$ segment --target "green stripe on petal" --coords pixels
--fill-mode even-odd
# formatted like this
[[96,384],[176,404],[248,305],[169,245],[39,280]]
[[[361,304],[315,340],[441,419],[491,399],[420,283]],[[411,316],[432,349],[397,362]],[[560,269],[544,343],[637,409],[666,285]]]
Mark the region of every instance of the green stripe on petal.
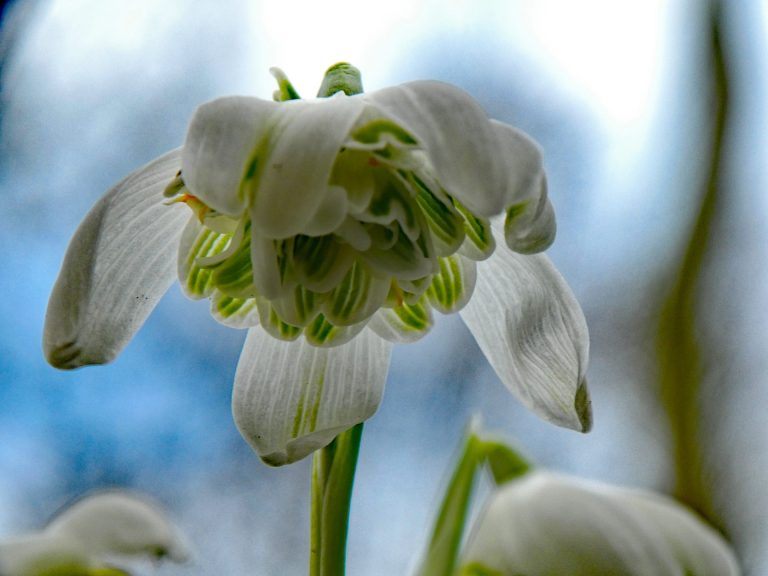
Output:
[[178,253],[178,271],[180,284],[185,294],[190,298],[199,299],[210,296],[215,287],[212,270],[208,268],[199,266],[198,261],[203,258],[214,256],[224,251],[229,243],[231,235],[218,233],[211,230],[201,225],[195,216],[192,216],[183,232]]
[[465,237],[464,220],[453,206],[449,206],[439,200],[421,179],[414,174],[410,172],[409,179],[416,191],[416,200],[424,215],[433,237],[436,254],[442,256],[453,254],[463,242]]
[[304,328],[289,324],[281,319],[270,303],[260,298],[256,298],[260,324],[270,336],[280,340],[289,341],[296,340],[301,334]]
[[391,308],[382,308],[374,315],[368,325],[379,336],[390,341],[400,343],[408,343],[417,341],[429,332],[433,324],[431,308],[427,300],[424,298],[419,302],[413,305],[403,302]]
[[457,254],[449,257],[439,259],[440,270],[438,274],[434,275],[430,286],[426,293],[432,306],[439,311],[445,314],[456,312],[462,308],[469,300],[473,292],[476,278],[476,263],[472,260]]
[[255,297],[244,299],[231,297],[217,290],[215,290],[211,298],[211,313],[214,318],[221,323],[227,326],[235,328],[249,328],[259,324],[259,315]]
[[320,293],[332,290],[343,278],[353,263],[353,254],[349,248],[334,239],[332,235],[313,237],[301,235],[293,239],[292,257],[294,270],[298,281],[309,289]]
[[[384,276],[394,276],[399,279],[410,280],[415,280],[436,272],[437,268],[436,258],[433,257],[429,238],[421,237],[417,242],[413,242],[398,228],[393,243],[385,248],[377,246],[377,228],[371,231],[375,246],[361,255],[369,266],[378,274]],[[390,232],[390,229],[384,229]]]
[[286,322],[295,326],[307,326],[317,315],[323,302],[327,299],[327,295],[314,292],[301,285],[297,285],[284,296],[270,301],[275,312]]
[[336,325],[341,326],[352,325],[367,319],[383,304],[389,291],[390,281],[388,277],[374,276],[369,268],[360,261],[356,261],[342,280],[330,294],[324,306],[324,312],[327,318]]
[[495,248],[495,242],[489,220],[476,216],[460,203],[454,199],[454,203],[459,213],[464,218],[464,227],[466,235],[466,239],[460,250],[462,254],[477,261],[487,259],[493,252]]
[[240,244],[226,260],[212,267],[213,282],[218,289],[232,297],[243,298],[255,296],[253,268],[251,258],[251,225],[250,221],[246,223]]
[[307,342],[314,346],[321,347],[329,347],[338,346],[347,342],[360,332],[365,326],[366,322],[360,322],[351,326],[337,326],[331,323],[323,314],[319,314],[304,330],[304,334]]
[[384,145],[389,142],[409,146],[416,146],[418,143],[412,135],[395,122],[384,118],[378,118],[363,125],[352,131],[351,136],[354,140],[364,144],[373,144],[380,143]]

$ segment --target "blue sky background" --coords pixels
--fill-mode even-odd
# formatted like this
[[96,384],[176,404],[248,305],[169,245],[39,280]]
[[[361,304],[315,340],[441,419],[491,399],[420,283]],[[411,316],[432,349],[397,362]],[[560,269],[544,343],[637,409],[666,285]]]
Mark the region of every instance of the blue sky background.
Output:
[[[44,363],[40,342],[46,303],[68,241],[84,214],[108,187],[139,166],[182,142],[188,120],[198,104],[227,93],[271,97],[270,65],[282,67],[302,94],[313,95],[327,66],[343,59],[361,68],[367,91],[416,78],[434,78],[462,86],[476,97],[492,117],[525,129],[543,145],[559,228],[558,239],[549,253],[581,301],[590,325],[593,346],[589,373],[596,427],[588,436],[557,429],[526,412],[499,382],[458,318],[443,318],[424,341],[396,349],[382,408],[366,425],[351,518],[349,574],[406,575],[419,558],[462,431],[470,416],[480,412],[487,427],[514,441],[540,465],[607,481],[666,490],[672,485],[667,426],[656,397],[655,316],[684,250],[701,187],[708,138],[703,60],[707,48],[701,2],[690,0],[434,2],[221,2],[39,1],[12,4],[1,29],[0,186],[4,217],[0,232],[0,475],[0,537],[38,528],[61,506],[89,489],[123,485],[144,491],[166,506],[195,551],[193,566],[160,568],[157,574],[300,574],[305,570],[308,541],[309,460],[279,470],[265,467],[236,432],[229,409],[232,383],[243,335],[211,320],[205,303],[187,301],[175,285],[122,356],[112,365],[61,373]],[[765,2],[730,2],[726,20],[732,59],[733,104],[727,186],[703,283],[699,335],[706,348],[703,396],[708,472],[717,482],[716,502],[749,574],[768,573],[768,501],[764,488],[768,472],[766,285],[766,85]]]

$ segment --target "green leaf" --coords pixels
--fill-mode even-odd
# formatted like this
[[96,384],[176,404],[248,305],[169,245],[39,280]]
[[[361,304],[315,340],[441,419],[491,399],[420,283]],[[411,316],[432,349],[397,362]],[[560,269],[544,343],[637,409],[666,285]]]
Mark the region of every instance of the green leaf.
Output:
[[482,445],[486,460],[496,484],[499,485],[510,481],[527,473],[532,469],[532,465],[522,456],[511,447],[501,441],[484,439]]
[[496,570],[488,567],[478,562],[473,562],[462,567],[459,572],[458,576],[505,576],[502,572]]
[[449,576],[454,574],[458,557],[459,548],[468,514],[468,510],[478,468],[483,462],[485,454],[483,442],[471,431],[467,436],[458,461],[443,499],[428,547],[427,553],[418,573],[419,576]]

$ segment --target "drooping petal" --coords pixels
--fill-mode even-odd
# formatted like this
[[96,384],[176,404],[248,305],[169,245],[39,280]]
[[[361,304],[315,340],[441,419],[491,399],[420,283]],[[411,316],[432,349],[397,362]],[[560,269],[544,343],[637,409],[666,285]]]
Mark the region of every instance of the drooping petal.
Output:
[[245,196],[245,190],[263,168],[261,164],[267,160],[260,154],[263,141],[274,123],[275,112],[283,105],[255,98],[234,96],[216,99],[199,107],[191,121],[185,141],[182,162],[182,177],[191,193],[219,212],[236,217],[242,214],[248,200]]
[[540,182],[544,175],[544,171],[542,153],[539,145],[523,132],[511,126],[495,120],[489,120],[491,125],[497,137],[498,147],[497,153],[506,159],[506,183],[504,195],[504,202],[505,206],[516,204],[540,196]]
[[[516,576],[520,574],[563,576],[591,576],[602,574],[616,576],[678,576],[686,573],[701,576],[738,576],[739,570],[732,553],[718,535],[690,512],[672,500],[659,495],[535,471],[500,486],[491,497],[472,532],[464,554],[464,566],[478,566],[477,573],[465,568],[465,574],[497,574],[501,576]],[[489,572],[481,572],[480,565]]]
[[164,206],[163,190],[177,173],[181,160],[181,150],[173,150],[133,173],[115,186],[94,206],[81,224],[70,243],[59,276],[53,289],[46,316],[43,345],[46,357],[53,366],[70,369],[89,364],[102,364],[113,360],[143,323],[176,276],[176,254],[182,230],[189,217],[189,211],[180,205]]
[[366,330],[344,345],[332,348],[319,348],[309,345],[302,339],[291,342],[278,341],[260,329],[251,329],[249,333],[238,365],[233,396],[233,413],[240,432],[267,464],[281,465],[297,461],[329,443],[341,432],[370,417],[376,410],[381,400],[388,368],[391,345]]
[[545,255],[522,256],[500,246],[488,261],[479,264],[474,296],[460,313],[487,358],[501,380],[520,400],[524,405],[541,417],[558,425],[586,432],[591,426],[591,410],[585,375],[587,367],[589,343],[587,325],[580,307],[568,286]]
[[450,195],[456,198],[474,213],[488,217],[502,211],[504,207],[504,196],[507,189],[508,165],[511,160],[501,153],[496,133],[487,116],[477,102],[463,90],[450,85],[432,81],[416,81],[366,94],[365,98],[416,138],[418,144],[426,153],[433,167],[437,179]]
[[252,216],[254,224],[261,235],[278,239],[287,238],[304,232],[306,226],[324,204],[327,195],[336,193],[329,186],[332,169],[335,161],[351,129],[364,107],[363,101],[357,97],[340,96],[314,101],[290,101],[281,103],[275,125],[271,129],[268,143],[265,148],[263,162],[259,167],[258,185],[253,194]]
[[543,251],[551,245],[554,240],[556,232],[555,214],[547,195],[547,181],[543,166],[542,155],[538,145],[525,134],[511,126],[492,120],[490,121],[498,137],[499,151],[507,160],[507,185],[504,205],[507,210],[505,225],[505,237],[508,247],[517,252],[527,254]]

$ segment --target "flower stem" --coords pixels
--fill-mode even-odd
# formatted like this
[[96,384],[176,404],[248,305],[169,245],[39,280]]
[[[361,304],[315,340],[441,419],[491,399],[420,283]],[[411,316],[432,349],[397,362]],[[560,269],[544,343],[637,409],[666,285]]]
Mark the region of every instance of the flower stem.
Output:
[[316,452],[313,458],[311,500],[310,558],[309,572],[310,576],[343,576],[345,572],[346,545],[352,489],[363,428],[364,424],[360,423],[336,437],[328,446]]

